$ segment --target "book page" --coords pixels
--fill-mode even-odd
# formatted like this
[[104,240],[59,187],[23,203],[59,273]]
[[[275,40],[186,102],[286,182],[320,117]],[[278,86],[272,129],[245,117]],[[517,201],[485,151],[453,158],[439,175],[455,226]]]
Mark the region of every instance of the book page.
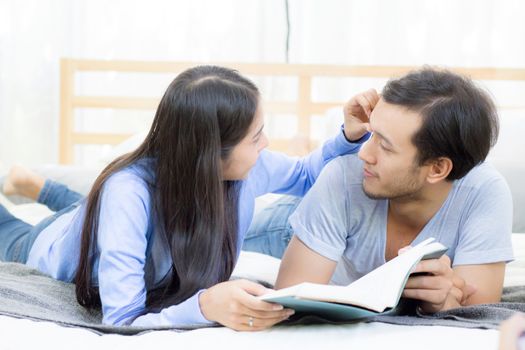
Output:
[[424,245],[420,244],[393,259],[352,283],[346,287],[348,294],[352,295],[360,291],[365,294],[364,298],[371,301],[376,307],[382,311],[386,308],[392,308],[396,306],[402,293],[408,277],[422,257],[431,253],[442,250],[444,246],[436,242]]

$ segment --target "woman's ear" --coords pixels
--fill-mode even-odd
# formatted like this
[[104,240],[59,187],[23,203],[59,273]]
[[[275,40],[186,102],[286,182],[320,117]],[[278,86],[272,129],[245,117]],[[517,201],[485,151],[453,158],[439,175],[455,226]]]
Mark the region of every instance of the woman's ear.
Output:
[[446,157],[440,157],[429,162],[430,167],[429,171],[427,175],[427,181],[432,184],[439,182],[446,179],[452,170],[453,168],[453,163],[450,158]]

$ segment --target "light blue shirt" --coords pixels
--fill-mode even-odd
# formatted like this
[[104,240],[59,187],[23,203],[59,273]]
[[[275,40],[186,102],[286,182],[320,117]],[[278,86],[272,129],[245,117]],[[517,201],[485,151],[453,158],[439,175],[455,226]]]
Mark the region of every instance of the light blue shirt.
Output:
[[[368,198],[363,191],[363,163],[354,154],[336,158],[325,168],[313,187],[308,193],[290,218],[290,222],[296,236],[311,249],[323,256],[338,263],[331,284],[347,285],[385,263],[386,234],[388,205],[388,200],[376,200]],[[509,188],[501,175],[490,164],[484,163],[473,169],[461,179],[454,181],[452,188],[442,206],[413,241],[412,246],[432,236],[449,248],[447,252],[454,266],[472,264],[484,264],[498,262],[507,262],[513,259],[511,239],[512,225],[512,200]]]
[[[155,181],[150,160],[143,160],[111,176],[104,185],[101,198],[97,247],[92,279],[93,283],[98,286],[102,305],[104,323],[116,325],[155,326],[180,326],[210,322],[201,313],[198,297],[202,290],[178,305],[168,307],[157,313],[145,313],[146,292],[164,283],[169,274],[172,263],[169,250],[162,242],[153,222],[151,199],[148,184]],[[252,220],[255,198],[266,193],[284,193],[302,196],[308,191],[325,165],[332,159],[340,155],[357,152],[361,144],[348,142],[341,133],[305,158],[293,158],[266,150],[262,151],[256,164],[242,184],[239,203],[239,225],[237,255],[239,254],[245,234]],[[57,279],[69,282],[73,281],[78,262],[80,238],[86,203],[59,217],[41,232],[30,251],[27,264]]]

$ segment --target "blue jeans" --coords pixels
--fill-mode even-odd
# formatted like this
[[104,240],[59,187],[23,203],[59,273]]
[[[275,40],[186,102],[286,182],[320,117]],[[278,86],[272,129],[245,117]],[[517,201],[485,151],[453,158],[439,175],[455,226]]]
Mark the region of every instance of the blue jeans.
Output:
[[66,186],[47,179],[40,193],[37,202],[45,205],[57,213],[43,220],[38,224],[34,226],[27,223],[15,217],[0,205],[0,261],[6,261],[26,263],[31,248],[39,233],[58,217],[80,205],[79,201],[83,196],[73,191],[69,190]]
[[293,231],[288,221],[289,216],[293,213],[300,202],[302,197],[284,196],[271,204],[256,215],[253,220],[249,228],[244,240],[242,249],[246,251],[253,251],[273,256],[281,259],[293,234]]

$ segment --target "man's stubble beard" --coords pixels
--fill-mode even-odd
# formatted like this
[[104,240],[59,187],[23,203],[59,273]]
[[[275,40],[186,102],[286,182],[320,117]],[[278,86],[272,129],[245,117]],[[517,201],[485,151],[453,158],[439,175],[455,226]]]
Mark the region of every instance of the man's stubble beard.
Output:
[[419,172],[416,167],[413,167],[412,172],[408,172],[400,179],[394,179],[393,184],[400,184],[391,190],[387,190],[382,193],[376,193],[366,190],[365,184],[365,180],[363,180],[362,187],[363,191],[368,198],[375,200],[396,200],[409,201],[414,200],[420,197],[420,193],[422,185],[418,183],[417,179],[418,179]]

